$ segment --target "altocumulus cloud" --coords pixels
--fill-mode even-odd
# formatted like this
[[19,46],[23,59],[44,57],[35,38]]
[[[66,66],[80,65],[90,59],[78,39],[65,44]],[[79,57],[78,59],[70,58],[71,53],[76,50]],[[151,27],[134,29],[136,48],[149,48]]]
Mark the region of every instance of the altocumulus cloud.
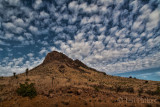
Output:
[[79,59],[88,65],[104,72],[111,74],[131,71],[151,68],[160,67],[160,0],[86,0],[23,0],[0,0],[0,74],[2,76],[12,75],[12,72],[20,73],[25,71],[26,68],[32,68],[41,63],[45,55],[52,50],[57,50],[62,52],[74,59]]

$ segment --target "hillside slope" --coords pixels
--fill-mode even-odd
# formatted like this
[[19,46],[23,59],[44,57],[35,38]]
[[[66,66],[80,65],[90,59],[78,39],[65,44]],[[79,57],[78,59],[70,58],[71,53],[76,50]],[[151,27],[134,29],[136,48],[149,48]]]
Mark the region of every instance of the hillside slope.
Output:
[[[106,106],[109,107],[136,106],[134,107],[140,106],[145,107],[151,106],[160,107],[160,94],[157,88],[160,86],[160,82],[140,80],[132,78],[126,78],[107,75],[105,73],[97,71],[94,69],[87,66],[78,60],[73,60],[62,53],[57,52],[53,51],[54,52],[48,53],[42,64],[39,65],[33,69],[29,71],[28,76],[24,73],[17,75],[17,77],[0,77],[0,107],[37,107],[35,106],[42,107],[61,107],[65,106],[74,107],[76,106],[81,107],[89,106],[87,107],[102,107]],[[22,97],[17,95],[16,91],[19,86],[19,83],[26,83],[24,82],[34,83],[37,91],[37,96],[31,99],[27,97]]]

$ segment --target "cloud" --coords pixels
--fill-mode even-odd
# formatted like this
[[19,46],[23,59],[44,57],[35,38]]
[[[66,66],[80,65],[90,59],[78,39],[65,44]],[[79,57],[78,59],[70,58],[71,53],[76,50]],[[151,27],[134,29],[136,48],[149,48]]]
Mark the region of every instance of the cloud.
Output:
[[21,27],[25,27],[26,25],[27,24],[23,21],[24,20],[19,18],[15,20],[14,23],[15,25]]
[[13,23],[9,22],[7,23],[2,23],[3,27],[7,29],[8,30],[14,31],[16,28],[16,27]]
[[32,57],[35,55],[33,53],[29,53],[28,55],[27,53],[27,56]]
[[49,16],[49,14],[43,11],[41,12],[40,13],[39,17],[42,18],[48,18]]
[[8,46],[11,45],[1,40],[0,41],[0,45]]
[[6,1],[10,4],[9,5],[13,6],[17,6],[20,5],[20,1],[18,0],[4,0]]
[[49,52],[46,48],[42,48],[40,52],[38,53],[41,55],[45,54],[45,55]]
[[24,41],[24,38],[21,36],[20,35],[17,39],[17,40],[22,41]]
[[37,33],[38,35],[38,28],[34,26],[30,26],[29,29],[31,33],[36,35]]
[[[9,61],[9,58],[4,59],[3,62],[7,62],[7,66],[4,66],[0,65],[1,72],[0,70],[1,77],[2,76],[12,76],[14,71],[15,72],[17,73],[17,74],[25,72],[26,68],[32,69],[33,68],[41,63],[43,59],[35,58],[30,58],[30,61],[26,61],[24,64],[23,61],[26,60],[22,57],[18,58],[15,58]],[[6,71],[10,71],[11,72],[6,72]]]
[[[62,52],[74,59],[79,59],[88,65],[97,69],[103,71],[107,73],[111,73],[126,72],[141,69],[151,68],[155,67],[160,66],[159,60],[160,40],[160,24],[159,26],[160,18],[159,8],[160,3],[155,0],[151,0],[147,2],[136,0],[132,1],[120,0],[105,0],[89,1],[81,0],[83,1],[66,0],[50,1],[38,0],[32,1],[8,0],[0,1],[0,41],[2,56],[1,54],[0,60],[3,60],[3,64],[0,63],[1,68],[4,73],[1,72],[0,75],[9,75],[13,74],[9,72],[11,68],[18,69],[17,72],[22,72],[26,67],[35,65],[40,63],[42,57],[44,57],[49,52],[53,50],[57,50]],[[17,58],[24,57],[21,64],[18,64]],[[18,65],[13,65],[13,59],[15,58]],[[21,54],[16,55],[18,53],[14,50],[18,50]],[[12,58],[10,57],[12,54]],[[7,63],[4,61],[8,61]]]
[[12,39],[14,36],[14,34],[6,32],[4,36],[0,38],[5,39]]
[[158,9],[155,10],[151,12],[149,17],[149,21],[146,26],[148,31],[150,31],[157,27],[159,25],[160,21],[160,10]]
[[35,9],[39,9],[42,5],[42,0],[35,0],[35,4],[34,2],[33,7]]

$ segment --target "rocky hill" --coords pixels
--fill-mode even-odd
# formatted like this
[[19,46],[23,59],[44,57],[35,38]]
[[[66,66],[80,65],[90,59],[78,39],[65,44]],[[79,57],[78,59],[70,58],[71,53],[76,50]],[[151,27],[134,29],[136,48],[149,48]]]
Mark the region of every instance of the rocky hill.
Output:
[[[48,53],[43,62],[39,65],[33,69],[29,70],[27,74],[24,73],[9,77],[0,77],[0,107],[59,107],[76,107],[74,106],[81,107],[121,107],[125,106],[134,107],[149,107],[153,106],[158,107],[160,106],[160,82],[152,81],[139,80],[135,78],[127,78],[112,76],[96,70],[87,66],[82,62],[78,60],[73,60],[67,56],[62,53],[55,51],[52,52]],[[36,96],[32,98],[26,97],[17,93],[17,89],[21,86],[18,84],[25,84],[26,81],[28,84],[33,83],[36,91]],[[28,94],[31,95],[32,93]]]

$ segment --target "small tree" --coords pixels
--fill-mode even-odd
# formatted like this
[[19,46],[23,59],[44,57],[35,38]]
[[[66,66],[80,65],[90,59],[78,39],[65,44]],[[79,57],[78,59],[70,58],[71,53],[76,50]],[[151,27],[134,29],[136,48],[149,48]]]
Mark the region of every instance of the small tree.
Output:
[[28,71],[29,71],[27,67],[26,72],[26,76],[28,76]]
[[32,98],[36,96],[37,96],[37,92],[34,86],[34,83],[28,84],[26,81],[25,84],[21,84],[20,82],[20,87],[16,90],[17,94],[23,97],[28,97]]
[[13,71],[13,76],[16,77],[16,73],[14,72]]

